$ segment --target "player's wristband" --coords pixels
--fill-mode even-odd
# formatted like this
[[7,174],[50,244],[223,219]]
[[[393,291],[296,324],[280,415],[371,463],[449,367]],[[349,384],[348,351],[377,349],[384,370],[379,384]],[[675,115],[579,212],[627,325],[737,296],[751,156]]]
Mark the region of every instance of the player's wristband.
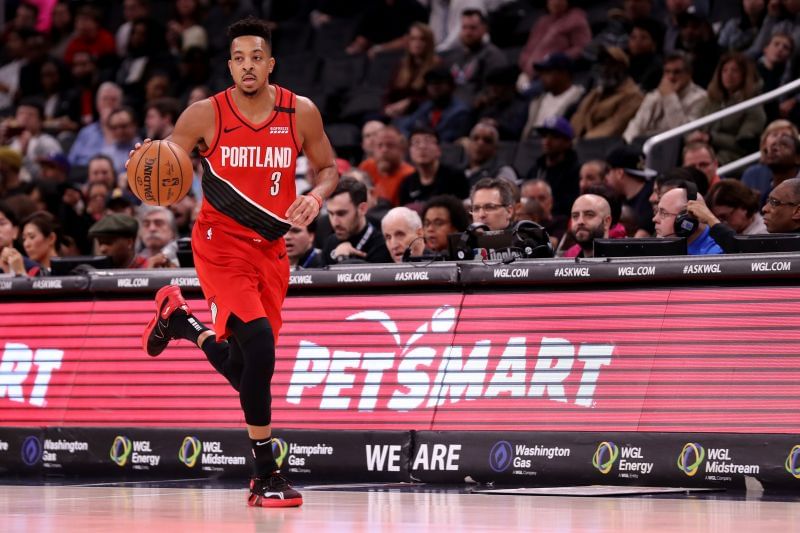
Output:
[[316,200],[318,204],[320,209],[322,208],[322,204],[323,202],[321,196],[313,192],[309,192],[308,195]]

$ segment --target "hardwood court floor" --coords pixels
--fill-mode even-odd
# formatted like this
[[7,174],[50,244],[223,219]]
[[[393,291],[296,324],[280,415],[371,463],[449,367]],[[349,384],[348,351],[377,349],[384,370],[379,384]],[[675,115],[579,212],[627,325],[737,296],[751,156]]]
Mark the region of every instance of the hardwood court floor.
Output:
[[695,532],[720,531],[781,533],[800,530],[800,507],[794,497],[777,500],[743,495],[719,494],[698,496],[576,497],[535,496],[506,496],[470,494],[454,490],[429,489],[368,491],[312,489],[303,491],[305,502],[300,509],[256,509],[245,506],[245,490],[238,488],[212,488],[179,484],[156,486],[139,484],[99,486],[61,485],[3,485],[0,479],[0,531],[14,533],[101,533],[258,532],[265,531],[326,533],[379,531],[456,533],[466,531],[626,532]]

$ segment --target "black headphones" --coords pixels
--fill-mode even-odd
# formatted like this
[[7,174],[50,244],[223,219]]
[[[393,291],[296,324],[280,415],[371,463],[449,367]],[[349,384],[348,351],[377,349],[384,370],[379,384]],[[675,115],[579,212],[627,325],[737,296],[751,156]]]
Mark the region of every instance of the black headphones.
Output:
[[456,250],[456,257],[450,259],[459,260],[471,260],[474,256],[474,250],[477,246],[477,235],[490,230],[488,225],[481,223],[471,223],[463,233],[462,231]]
[[[675,217],[673,229],[675,235],[687,238],[695,232],[699,226],[699,220],[684,210]],[[696,200],[698,192],[696,184],[687,180],[680,188],[684,188],[686,190],[687,198],[687,202]]]
[[512,231],[513,238],[512,239],[513,247],[518,248],[522,253],[523,257],[530,258],[551,258],[555,255],[552,243],[548,234],[544,227],[537,223],[527,220],[521,220],[514,224]]

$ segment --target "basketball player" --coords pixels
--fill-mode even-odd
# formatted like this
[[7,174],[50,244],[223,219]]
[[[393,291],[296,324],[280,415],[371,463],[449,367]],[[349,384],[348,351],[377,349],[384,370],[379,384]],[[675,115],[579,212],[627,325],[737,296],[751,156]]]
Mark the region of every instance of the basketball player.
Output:
[[[266,23],[250,16],[229,26],[230,52],[229,69],[235,85],[187,108],[179,118],[170,139],[188,152],[198,145],[204,170],[202,179],[204,202],[191,236],[197,274],[212,315],[213,331],[195,319],[176,285],[163,288],[156,295],[157,312],[143,334],[143,347],[150,356],[160,355],[171,339],[187,339],[199,346],[217,371],[238,391],[252,447],[255,472],[250,482],[249,506],[286,507],[302,505],[302,497],[280,474],[272,451],[270,383],[275,365],[275,347],[281,323],[281,307],[288,287],[289,265],[283,236],[292,225],[307,226],[318,214],[323,201],[339,182],[332,149],[323,129],[320,113],[312,102],[268,81],[276,62],[271,55],[271,35]],[[295,196],[295,162],[301,148],[317,172],[317,186],[306,195]]]

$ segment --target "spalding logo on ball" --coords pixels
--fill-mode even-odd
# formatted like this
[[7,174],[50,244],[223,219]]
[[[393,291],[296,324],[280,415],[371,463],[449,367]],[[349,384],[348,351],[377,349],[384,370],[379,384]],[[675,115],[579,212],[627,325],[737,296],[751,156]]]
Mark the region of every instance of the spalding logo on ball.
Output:
[[188,153],[178,145],[168,140],[157,140],[145,144],[133,154],[128,164],[127,171],[129,189],[145,204],[156,206],[169,206],[179,201],[187,195],[192,186],[193,174],[193,167],[191,159]]

